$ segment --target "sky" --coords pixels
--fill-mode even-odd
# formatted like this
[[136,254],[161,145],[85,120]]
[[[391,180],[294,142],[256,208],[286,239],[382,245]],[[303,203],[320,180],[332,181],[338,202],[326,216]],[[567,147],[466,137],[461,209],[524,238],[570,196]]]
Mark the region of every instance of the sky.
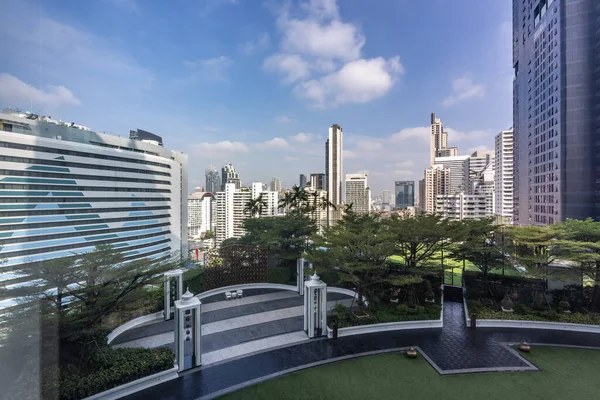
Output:
[[493,148],[495,134],[512,126],[511,1],[502,0],[288,0],[170,0],[1,0],[0,14],[4,16],[0,31],[0,107],[20,108],[85,125],[96,131],[128,136],[129,130],[138,128],[162,135],[165,147],[189,154],[189,187],[204,186],[204,169],[233,162],[244,184],[280,178],[285,188],[298,183],[299,174],[324,173],[324,144],[331,124],[343,126],[344,174],[366,172],[373,196],[394,188],[394,180],[420,180],[428,163],[430,112],[435,112],[449,132],[449,146],[458,146],[460,155]]

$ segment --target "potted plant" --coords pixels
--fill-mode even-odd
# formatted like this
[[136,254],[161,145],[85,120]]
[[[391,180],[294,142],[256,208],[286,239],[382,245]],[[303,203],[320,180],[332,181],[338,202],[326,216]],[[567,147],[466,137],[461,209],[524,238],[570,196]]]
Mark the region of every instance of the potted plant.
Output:
[[503,312],[512,313],[513,311],[513,302],[510,298],[508,294],[507,293],[501,303],[501,308]]
[[511,295],[510,293],[510,298],[515,304],[519,299],[519,295],[516,289],[517,288],[513,286],[513,289]]
[[399,301],[399,290],[394,290],[390,299],[390,302],[393,303],[398,303]]
[[559,307],[562,311],[563,313],[567,313],[567,314],[571,313],[570,308],[570,304],[566,298],[563,298],[559,303]]
[[428,303],[435,303],[435,297],[434,292],[433,292],[431,283],[428,279],[424,281],[425,289],[425,302]]

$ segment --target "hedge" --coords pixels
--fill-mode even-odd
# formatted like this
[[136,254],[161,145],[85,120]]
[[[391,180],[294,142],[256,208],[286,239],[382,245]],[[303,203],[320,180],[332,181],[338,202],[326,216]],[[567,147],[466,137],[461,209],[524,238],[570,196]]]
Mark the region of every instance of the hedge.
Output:
[[537,311],[520,304],[514,307],[516,312],[508,313],[485,306],[476,301],[468,300],[467,302],[469,313],[474,312],[477,314],[477,319],[519,320],[528,321],[558,322],[565,323],[583,324],[590,325],[600,325],[600,314],[566,313],[558,312],[555,310],[541,311]]
[[97,369],[86,376],[79,376],[71,371],[61,369],[60,384],[60,400],[78,400],[132,381],[172,368],[174,364],[174,356],[171,350],[166,348],[147,349],[131,348],[114,349],[108,348],[103,348],[94,355],[93,364]]

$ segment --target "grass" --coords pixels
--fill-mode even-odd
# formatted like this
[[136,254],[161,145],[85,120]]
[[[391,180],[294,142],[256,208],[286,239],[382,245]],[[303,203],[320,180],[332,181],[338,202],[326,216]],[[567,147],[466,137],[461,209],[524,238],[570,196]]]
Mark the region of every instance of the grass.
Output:
[[223,397],[230,400],[251,399],[321,399],[325,400],[368,399],[458,399],[463,400],[548,399],[589,399],[598,398],[598,372],[600,368],[600,351],[592,350],[542,347],[534,347],[526,357],[542,371],[464,374],[447,376],[441,376],[420,356],[415,360],[409,360],[402,354],[395,353],[358,358],[309,369],[292,374],[241,390]]

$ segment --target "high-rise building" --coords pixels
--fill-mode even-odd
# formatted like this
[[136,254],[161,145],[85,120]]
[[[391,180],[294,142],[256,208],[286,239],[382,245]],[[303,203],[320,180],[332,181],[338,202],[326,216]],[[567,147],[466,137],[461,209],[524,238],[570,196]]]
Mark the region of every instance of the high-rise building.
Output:
[[5,110],[0,115],[0,157],[3,169],[0,181],[0,211],[4,218],[0,218],[2,266],[0,270],[0,280],[3,285],[27,285],[27,275],[21,272],[27,264],[89,252],[98,245],[109,244],[122,249],[127,258],[161,257],[175,251],[187,252],[187,155],[150,143],[139,137],[131,139],[92,131],[85,126],[53,120],[48,117]]
[[307,179],[306,175],[302,174],[300,174],[299,177],[299,186],[302,190],[303,189],[306,187],[307,183]]
[[445,195],[450,193],[450,188],[451,170],[441,165],[436,164],[425,170],[424,185],[425,189],[425,193],[423,205],[423,210],[428,213],[432,214],[436,212],[436,198],[440,195]]
[[414,207],[415,203],[415,194],[414,190],[415,182],[413,181],[395,181],[395,201],[397,209],[405,209],[408,207]]
[[319,206],[326,201],[327,197],[327,193],[326,191],[313,188],[312,185],[306,188],[305,190],[309,199],[309,202],[315,202],[315,207],[308,212],[307,216],[314,220],[315,220],[319,233],[322,233],[324,228],[327,226],[327,209]]
[[455,147],[448,147],[448,133],[444,129],[441,119],[437,118],[435,113],[431,113],[430,138],[430,167],[435,163],[435,158],[440,157],[449,157],[458,156],[458,149]]
[[208,231],[212,230],[213,222],[214,195],[212,193],[201,191],[196,191],[188,196],[188,203],[187,207],[188,211],[188,235],[191,237],[198,237]]
[[371,206],[371,193],[367,183],[367,174],[361,173],[357,174],[346,174],[346,180],[345,184],[346,192],[345,196],[347,205],[352,205],[352,210],[357,213],[366,213],[370,212]]
[[495,183],[495,214],[503,217],[508,224],[512,223],[513,217],[513,182],[514,178],[513,169],[513,160],[514,156],[513,147],[513,131],[512,130],[503,131],[496,135],[495,140],[495,175],[494,179]]
[[274,216],[278,214],[278,208],[279,192],[269,190],[265,190],[265,185],[260,182],[253,182],[251,188],[251,193],[252,199],[256,199],[261,195],[265,205],[260,215],[262,217],[270,216]]
[[216,227],[216,242],[219,246],[225,239],[234,238],[239,238],[244,236],[245,232],[243,228],[243,221],[250,216],[244,210],[247,203],[252,197],[252,193],[249,189],[243,188],[236,188],[235,183],[227,183],[225,186],[225,191],[219,192],[216,195],[217,210],[216,217],[217,222]]
[[273,177],[270,186],[271,191],[280,192],[281,192],[282,188],[281,182],[279,178]]
[[221,181],[218,170],[215,167],[211,166],[205,170],[205,192],[213,194],[221,190]]
[[474,182],[478,180],[484,170],[491,164],[493,165],[494,159],[494,151],[474,151],[469,157],[469,161],[468,165],[469,167],[469,176],[468,193],[472,194],[473,192]]
[[471,195],[461,192],[449,195],[438,195],[436,199],[436,214],[444,218],[452,220],[480,219],[492,216],[491,209],[491,198],[483,194],[475,194]]
[[[418,206],[419,210],[424,211],[426,210],[426,205],[425,207],[426,201],[426,186],[425,179],[420,179],[419,181],[419,185],[418,190],[419,188],[418,201]],[[397,208],[397,203],[396,206]]]
[[241,181],[239,175],[232,164],[227,164],[221,170],[222,174],[221,181],[221,191],[225,191],[225,185],[228,183],[233,183],[238,190],[241,186]]
[[599,92],[600,72],[598,52],[600,44],[598,0],[513,0],[513,64],[514,70],[513,93],[514,145],[514,224],[546,225],[569,218],[582,219],[599,216],[595,209],[597,180],[598,153],[596,149],[600,142],[597,138],[600,131],[599,118],[600,97]]
[[341,126],[334,124],[329,129],[329,137],[326,143],[327,152],[326,153],[326,169],[329,201],[336,206],[343,204],[343,153],[342,130]]
[[325,183],[326,181],[325,174],[321,173],[313,173],[311,174],[310,175],[310,186],[313,188],[317,190],[326,190],[326,186]]
[[454,194],[463,191],[467,192],[469,185],[469,162],[470,156],[455,156],[453,157],[439,157],[435,158],[435,165],[439,165],[442,166],[450,171],[449,181],[449,185],[447,190],[447,194]]
[[382,193],[381,197],[381,201],[382,205],[391,205],[391,194],[390,190],[383,190]]
[[471,185],[469,194],[476,195],[485,196],[486,200],[486,216],[492,216],[495,212],[495,172],[493,159],[486,167],[485,169],[479,172],[472,178],[470,183]]

